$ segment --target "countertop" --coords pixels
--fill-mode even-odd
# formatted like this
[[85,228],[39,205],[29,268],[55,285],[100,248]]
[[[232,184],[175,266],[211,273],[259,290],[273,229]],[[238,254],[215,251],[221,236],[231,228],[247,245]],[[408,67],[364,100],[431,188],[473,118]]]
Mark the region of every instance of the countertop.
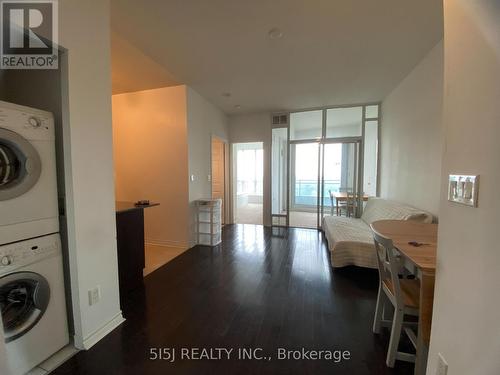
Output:
[[151,207],[158,206],[159,204],[160,203],[151,202],[147,205],[137,205],[133,202],[120,201],[116,201],[115,204],[115,211],[119,213],[129,211],[138,210]]

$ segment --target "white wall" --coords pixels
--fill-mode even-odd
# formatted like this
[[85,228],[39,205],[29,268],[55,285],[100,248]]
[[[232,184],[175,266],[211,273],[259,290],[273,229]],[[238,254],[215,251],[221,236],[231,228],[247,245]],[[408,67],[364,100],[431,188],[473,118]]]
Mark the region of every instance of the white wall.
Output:
[[382,104],[381,148],[380,165],[380,193],[382,197],[400,201],[428,211],[436,215],[439,208],[439,201],[442,148],[442,129],[443,45],[441,41],[387,97]]
[[263,142],[264,155],[263,212],[264,225],[269,226],[271,225],[271,151],[272,134],[270,113],[257,113],[259,114],[237,115],[229,116],[229,138],[231,143],[252,142]]
[[[59,2],[59,30],[60,44],[69,50],[67,65],[63,67],[63,77],[67,73],[67,85],[63,89],[63,96],[68,100],[63,106],[63,122],[66,131],[63,135],[65,144],[65,175],[66,183],[70,267],[71,275],[72,309],[74,313],[75,343],[78,348],[88,348],[112,329],[122,322],[119,300],[117,266],[112,143],[111,110],[110,37],[110,22],[109,1],[97,0],[88,1],[66,0]],[[97,286],[101,287],[101,301],[93,306],[88,305],[88,290]]]
[[161,205],[145,210],[145,242],[159,245],[179,247],[184,249],[188,248],[188,153],[186,113],[186,86],[176,86],[157,89],[140,91],[113,96],[113,130],[116,194],[117,200],[134,202],[146,198]]
[[10,371],[7,360],[8,361],[5,344],[4,339],[4,331],[3,326],[2,319],[0,319],[0,374],[10,375]]
[[[498,232],[500,224],[500,201],[497,196],[500,183],[500,105],[500,3],[496,0],[446,0],[445,5],[445,71],[444,80],[446,89],[444,97],[445,148],[443,165],[437,269],[437,275],[428,374],[435,374],[438,353],[442,353],[449,365],[448,375],[496,375],[500,373],[500,326],[499,322],[500,300],[499,296],[500,284],[500,249]],[[446,200],[447,175],[453,173],[480,174],[479,208],[472,208],[451,203]]]
[[228,140],[228,120],[225,114],[192,89],[187,86],[187,120],[189,176],[194,175],[194,181],[189,182],[190,227],[190,244],[194,245],[194,232],[195,208],[193,202],[197,199],[211,197],[211,182],[210,178],[211,170],[211,142],[212,136],[216,136],[223,140]]

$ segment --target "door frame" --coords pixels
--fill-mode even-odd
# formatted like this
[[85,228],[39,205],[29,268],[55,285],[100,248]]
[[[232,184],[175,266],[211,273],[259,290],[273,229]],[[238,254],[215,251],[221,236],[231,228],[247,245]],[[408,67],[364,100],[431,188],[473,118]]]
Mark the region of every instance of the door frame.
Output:
[[265,148],[265,142],[261,141],[249,141],[247,142],[235,142],[231,143],[229,148],[230,160],[230,182],[228,191],[230,196],[231,207],[229,216],[231,224],[235,224],[235,216],[237,208],[237,153],[234,152],[236,145],[243,144],[259,144],[262,146],[263,154],[263,176],[262,187],[263,191],[262,216],[262,224],[259,225],[264,225],[265,221],[265,206],[264,202],[265,198],[265,172],[266,161]]
[[230,183],[229,162],[230,158],[229,151],[229,141],[217,135],[211,134],[210,141],[210,197],[212,197],[213,191],[213,141],[216,140],[222,142],[224,145],[224,155],[223,159],[224,163],[224,189],[223,198],[224,202],[223,206],[222,225],[228,224],[232,222],[230,214],[231,210],[230,207],[230,203],[228,199],[230,188],[229,190]]
[[[323,216],[324,206],[323,202],[324,196],[323,171],[324,173],[324,144],[333,143],[358,143],[357,182],[357,192],[362,192],[364,184],[363,180],[364,176],[364,150],[365,126],[368,121],[378,121],[377,162],[376,194],[379,195],[380,181],[380,158],[382,115],[382,102],[365,102],[352,104],[328,106],[305,108],[283,113],[287,115],[287,123],[271,125],[271,129],[278,128],[286,128],[288,141],[287,148],[287,186],[286,215],[273,215],[271,208],[271,226],[282,226],[280,225],[273,225],[273,217],[286,217],[286,227],[290,227],[291,189],[292,176],[291,149],[291,144],[319,142],[319,161],[318,186],[321,190],[317,202],[317,229],[321,229],[321,219]],[[341,108],[350,108],[353,107],[362,107],[361,132],[361,136],[350,137],[326,138],[327,118],[327,110]],[[290,114],[311,111],[322,110],[322,133],[321,137],[301,140],[291,140],[290,135]],[[375,117],[368,117],[366,109],[371,106],[378,106],[378,115]],[[358,194],[358,199],[359,215],[362,211],[362,197]],[[271,186],[273,180],[271,176]]]
[[349,137],[345,138],[330,138],[326,139],[321,142],[321,159],[321,169],[320,186],[321,190],[320,195],[320,207],[318,207],[319,213],[318,228],[321,228],[321,222],[324,216],[325,185],[324,180],[325,163],[324,159],[325,155],[325,146],[331,144],[354,144],[356,147],[354,165],[355,170],[354,173],[355,184],[353,193],[354,193],[358,200],[357,205],[358,208],[362,207],[362,196],[358,193],[362,191],[363,181],[363,155],[362,157],[363,142],[362,137]]
[[[287,212],[289,217],[289,213],[295,205],[294,199],[293,188],[295,177],[295,171],[294,167],[295,163],[295,150],[291,152],[295,145],[300,144],[318,144],[318,157],[317,166],[318,170],[316,183],[317,187],[317,197],[315,206],[310,206],[316,214],[316,229],[321,229],[321,224],[324,213],[324,200],[325,196],[324,185],[324,176],[325,164],[324,160],[325,154],[325,146],[329,144],[356,144],[354,168],[355,167],[354,177],[356,184],[354,194],[362,190],[363,158],[361,153],[363,144],[361,135],[356,137],[349,137],[317,139],[300,140],[288,142],[288,157],[289,171],[288,186],[289,191],[288,210]],[[288,220],[289,227],[289,218]]]
[[[320,165],[321,159],[321,143],[317,140],[301,140],[299,141],[289,141],[289,148],[288,150],[289,154],[290,172],[289,176],[290,182],[290,195],[289,208],[296,208],[297,206],[295,199],[295,194],[293,194],[291,189],[295,189],[295,183],[296,179],[295,172],[296,157],[295,159],[296,151],[296,145],[305,144],[318,144],[318,148],[317,152],[318,160],[317,159],[318,170],[317,172],[318,178],[316,181],[318,196],[320,191],[320,186],[318,185],[320,180],[319,176],[321,171]],[[305,209],[304,211],[308,213],[307,208],[314,210],[318,203],[316,201],[316,204],[311,206],[303,205]],[[295,192],[295,190],[292,191]]]

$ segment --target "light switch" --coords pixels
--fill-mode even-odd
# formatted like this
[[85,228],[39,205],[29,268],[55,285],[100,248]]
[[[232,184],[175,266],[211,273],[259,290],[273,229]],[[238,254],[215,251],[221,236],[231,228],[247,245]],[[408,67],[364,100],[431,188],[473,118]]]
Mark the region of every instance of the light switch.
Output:
[[195,175],[193,174],[191,175],[190,176],[190,180],[191,182],[195,181]]
[[449,175],[448,196],[448,200],[452,202],[463,204],[468,206],[477,207],[478,203],[479,175]]
[[101,297],[100,286],[96,286],[96,287],[88,291],[89,303],[90,307],[91,306],[99,302]]

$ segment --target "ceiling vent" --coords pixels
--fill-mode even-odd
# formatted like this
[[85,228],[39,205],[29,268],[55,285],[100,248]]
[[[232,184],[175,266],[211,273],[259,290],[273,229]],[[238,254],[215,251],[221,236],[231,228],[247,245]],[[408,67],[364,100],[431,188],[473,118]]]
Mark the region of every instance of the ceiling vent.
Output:
[[283,114],[283,113],[281,114],[273,114],[272,117],[272,125],[288,125],[288,114]]

